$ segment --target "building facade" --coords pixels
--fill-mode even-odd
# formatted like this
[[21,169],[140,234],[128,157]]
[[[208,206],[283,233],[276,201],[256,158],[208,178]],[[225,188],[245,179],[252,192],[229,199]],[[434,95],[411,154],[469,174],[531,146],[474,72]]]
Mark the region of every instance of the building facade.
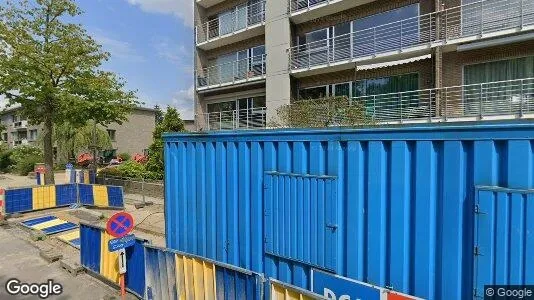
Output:
[[[126,152],[132,155],[138,153],[143,154],[152,141],[152,134],[155,128],[155,110],[148,108],[139,107],[134,109],[126,121],[121,124],[113,123],[106,127],[101,126],[101,129],[106,131],[110,137],[113,149],[118,153]],[[42,131],[42,125],[30,125],[27,119],[21,116],[19,112],[19,108],[5,109],[0,114],[1,123],[5,128],[1,133],[1,140],[11,148],[21,145],[36,145],[39,135]]]
[[195,119],[197,130],[211,130],[266,127],[277,115],[277,109],[294,101],[332,96],[345,96],[362,104],[367,115],[378,122],[418,122],[527,117],[534,112],[534,1],[528,0],[328,0],[195,0]]

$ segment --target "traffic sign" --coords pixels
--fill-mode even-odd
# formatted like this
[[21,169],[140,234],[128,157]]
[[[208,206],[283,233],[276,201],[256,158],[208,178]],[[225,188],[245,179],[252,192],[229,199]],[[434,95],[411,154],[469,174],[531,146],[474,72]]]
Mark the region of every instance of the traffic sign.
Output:
[[126,272],[126,256],[125,249],[123,248],[118,251],[118,258],[119,274],[125,274]]
[[124,236],[128,234],[132,231],[134,227],[134,223],[133,218],[129,213],[123,212],[119,212],[110,217],[106,225],[106,232],[114,237],[119,238]]
[[112,239],[108,241],[108,248],[110,252],[114,252],[118,250],[126,248],[134,245],[135,243],[135,237],[132,233],[123,237],[119,238]]

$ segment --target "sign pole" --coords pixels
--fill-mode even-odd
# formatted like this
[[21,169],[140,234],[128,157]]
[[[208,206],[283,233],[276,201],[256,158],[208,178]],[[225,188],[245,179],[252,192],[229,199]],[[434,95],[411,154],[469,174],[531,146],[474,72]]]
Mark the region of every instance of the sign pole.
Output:
[[125,285],[124,274],[120,274],[120,280],[121,296],[122,300],[125,300],[125,296],[126,294],[125,289]]

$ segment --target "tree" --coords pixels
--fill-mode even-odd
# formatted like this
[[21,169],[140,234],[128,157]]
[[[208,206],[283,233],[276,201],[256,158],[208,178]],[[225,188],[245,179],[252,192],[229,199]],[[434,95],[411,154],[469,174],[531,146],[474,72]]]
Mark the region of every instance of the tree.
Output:
[[171,107],[167,107],[167,111],[165,113],[162,121],[155,128],[153,135],[153,143],[149,147],[149,157],[146,168],[149,171],[154,172],[163,173],[164,168],[163,155],[163,133],[168,132],[181,132],[185,131],[184,123],[180,116],[179,112],[175,108]]
[[155,105],[154,107],[155,113],[155,119],[156,125],[160,124],[163,120],[164,114],[160,106],[159,105]]
[[57,157],[58,161],[63,163],[68,162],[79,154],[91,150],[91,146],[94,146],[98,149],[110,149],[112,146],[112,142],[107,132],[100,128],[94,128],[94,124],[92,122],[88,122],[87,124],[81,127],[75,128],[68,123],[64,123],[57,126],[55,128],[53,136],[53,140],[57,146]]
[[82,13],[73,0],[6,0],[0,9],[0,61],[0,95],[4,95],[10,104],[20,103],[22,107],[21,112],[33,124],[43,124],[43,144],[44,160],[47,171],[45,182],[49,184],[54,183],[53,171],[53,136],[54,126],[67,123],[76,128],[85,125],[88,120],[104,125],[112,123],[121,123],[126,120],[132,108],[139,103],[135,99],[135,92],[124,90],[125,82],[113,73],[100,70],[101,64],[109,58],[110,54],[102,50],[101,46],[94,41],[80,25],[68,22]]

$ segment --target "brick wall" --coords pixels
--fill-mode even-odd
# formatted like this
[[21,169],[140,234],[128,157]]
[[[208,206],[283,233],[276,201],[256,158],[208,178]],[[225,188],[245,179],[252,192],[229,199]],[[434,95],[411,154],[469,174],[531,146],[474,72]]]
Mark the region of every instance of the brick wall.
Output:
[[462,52],[449,52],[443,54],[443,87],[462,85],[463,66],[466,65],[518,57],[534,55],[534,40],[532,41],[523,42],[507,45],[481,49]]
[[309,32],[323,28],[329,27],[337,24],[361,18],[372,15],[391,10],[408,5],[416,3],[420,3],[420,14],[425,14],[434,11],[434,0],[381,0],[373,2],[331,15],[312,20],[308,22],[296,25],[295,30],[296,35],[300,35]]
[[308,77],[300,79],[298,84],[299,88],[304,88],[330,84],[340,83],[345,82],[371,78],[377,78],[404,74],[413,73],[419,73],[419,83],[420,89],[425,89],[433,87],[433,71],[431,58],[420,61],[396,66],[367,70],[354,71],[354,69]]

